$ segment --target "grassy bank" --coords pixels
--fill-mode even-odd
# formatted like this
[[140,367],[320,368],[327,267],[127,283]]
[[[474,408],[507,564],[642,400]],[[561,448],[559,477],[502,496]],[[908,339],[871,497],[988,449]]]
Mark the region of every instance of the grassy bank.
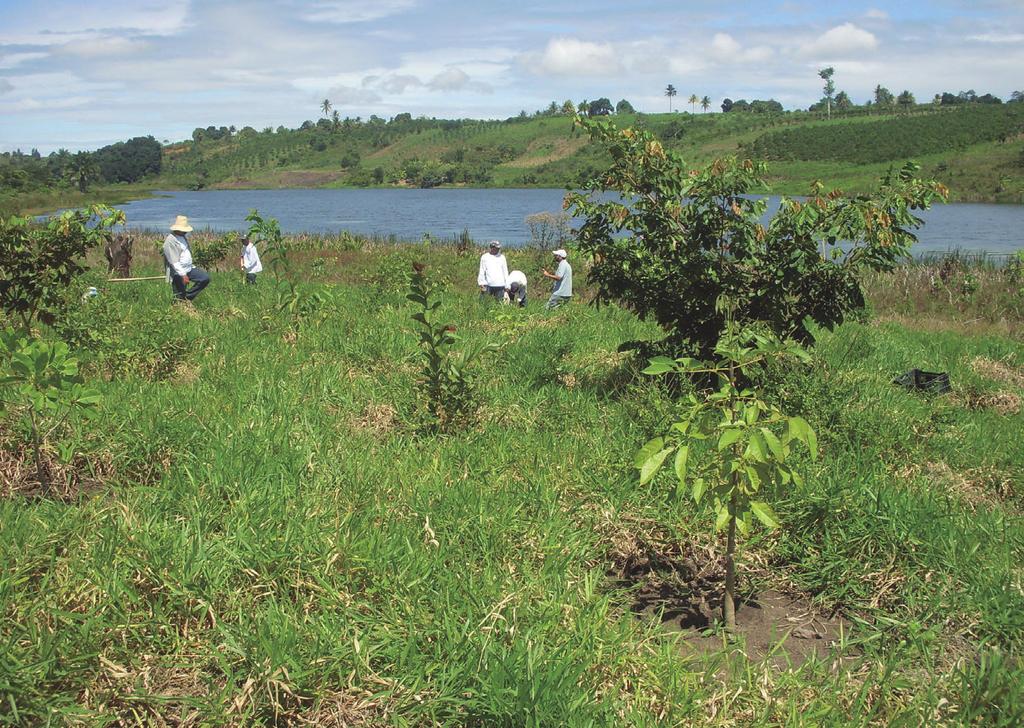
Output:
[[13,214],[28,215],[35,215],[51,213],[59,209],[78,208],[92,204],[100,203],[113,205],[120,204],[133,200],[151,197],[154,190],[161,189],[160,185],[153,183],[127,185],[96,185],[84,193],[76,189],[60,187],[36,190],[14,196],[5,196],[0,193],[0,216]]
[[[764,387],[790,412],[803,414],[818,431],[823,457],[798,463],[806,484],[776,496],[783,529],[754,535],[744,549],[742,593],[751,601],[784,594],[793,612],[765,638],[783,644],[767,659],[713,631],[707,638],[681,628],[674,610],[689,600],[696,573],[717,574],[719,548],[706,510],[674,496],[668,479],[640,487],[632,464],[635,448],[665,427],[675,407],[669,394],[616,349],[624,340],[657,338],[658,331],[615,306],[540,311],[539,255],[509,253],[534,286],[526,311],[483,306],[475,296],[476,255],[441,246],[397,248],[308,238],[296,242],[297,279],[328,301],[298,320],[278,310],[270,274],[246,288],[232,269],[219,272],[193,308],[173,307],[161,281],[111,284],[90,273],[101,295],[78,307],[62,334],[78,346],[88,382],[104,394],[101,419],[71,423],[65,438],[81,454],[69,464],[53,461],[60,480],[50,494],[39,494],[23,474],[24,455],[13,413],[4,422],[0,550],[5,566],[0,594],[0,721],[15,724],[278,724],[511,725],[1018,724],[1024,716],[1022,525],[1024,352],[1020,306],[1010,280],[979,270],[974,293],[953,298],[931,284],[931,272],[898,272],[869,280],[873,318],[819,334],[813,366],[766,373]],[[475,369],[477,413],[450,433],[421,430],[415,388],[419,359],[401,279],[414,258],[447,285],[441,313],[469,343],[493,342],[500,348]],[[914,367],[950,373],[954,392],[933,398],[891,386],[892,377]],[[836,624],[840,632],[826,639],[785,634],[810,619]],[[1002,307],[986,329],[967,322],[995,300]],[[152,254],[141,251],[138,274],[157,272]],[[638,597],[659,595],[639,618]]]

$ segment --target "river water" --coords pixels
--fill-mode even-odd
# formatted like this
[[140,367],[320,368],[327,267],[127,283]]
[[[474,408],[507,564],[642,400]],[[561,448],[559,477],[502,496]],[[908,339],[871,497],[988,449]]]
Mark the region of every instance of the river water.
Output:
[[[425,233],[447,239],[466,229],[476,242],[497,239],[512,246],[525,244],[531,237],[524,218],[532,213],[560,211],[565,190],[559,189],[307,189],[178,191],[117,206],[125,211],[130,227],[165,231],[177,214],[187,215],[194,228],[221,231],[246,229],[245,215],[252,209],[258,209],[261,215],[277,218],[284,233],[348,231],[361,234],[391,236],[406,240],[420,240]],[[937,206],[918,215],[927,222],[917,233],[920,241],[915,253],[957,251],[1007,254],[1024,247],[1024,206],[960,203]],[[769,210],[774,208],[778,198],[770,198]]]

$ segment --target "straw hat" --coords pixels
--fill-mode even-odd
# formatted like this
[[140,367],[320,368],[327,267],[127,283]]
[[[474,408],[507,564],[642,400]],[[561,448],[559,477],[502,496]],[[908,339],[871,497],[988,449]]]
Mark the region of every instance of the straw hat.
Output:
[[189,224],[187,216],[182,215],[178,215],[174,223],[170,226],[170,230],[188,233],[193,231],[193,229]]

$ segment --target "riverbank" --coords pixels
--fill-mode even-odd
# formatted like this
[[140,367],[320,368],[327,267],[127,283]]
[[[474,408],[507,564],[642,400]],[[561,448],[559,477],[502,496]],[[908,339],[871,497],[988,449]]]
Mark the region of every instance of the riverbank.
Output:
[[84,192],[68,188],[55,188],[43,190],[37,190],[15,196],[7,195],[0,195],[0,215],[44,215],[62,209],[83,207],[92,204],[101,204],[115,205],[153,197],[155,192],[164,188],[154,182],[129,185],[97,185]]

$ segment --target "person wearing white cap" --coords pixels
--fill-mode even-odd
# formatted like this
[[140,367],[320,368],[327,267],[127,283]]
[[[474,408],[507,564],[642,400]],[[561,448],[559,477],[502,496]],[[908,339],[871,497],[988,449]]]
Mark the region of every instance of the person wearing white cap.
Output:
[[165,239],[163,247],[166,277],[172,286],[175,300],[193,301],[210,282],[210,277],[206,271],[193,265],[192,254],[186,235],[193,230],[186,216],[178,215],[175,221],[170,227],[170,232]]
[[509,297],[509,302],[519,307],[525,307],[527,302],[527,279],[524,273],[518,270],[512,270],[508,276],[506,290]]
[[506,258],[501,252],[501,245],[499,241],[493,239],[489,244],[489,250],[481,256],[478,277],[478,284],[480,288],[481,296],[488,295],[492,296],[500,301],[504,299],[509,273]]
[[552,253],[557,263],[556,271],[552,273],[546,269],[542,269],[542,275],[554,281],[552,295],[544,308],[549,309],[554,309],[569,301],[572,296],[572,270],[567,260],[567,252],[563,249],[557,249]]

